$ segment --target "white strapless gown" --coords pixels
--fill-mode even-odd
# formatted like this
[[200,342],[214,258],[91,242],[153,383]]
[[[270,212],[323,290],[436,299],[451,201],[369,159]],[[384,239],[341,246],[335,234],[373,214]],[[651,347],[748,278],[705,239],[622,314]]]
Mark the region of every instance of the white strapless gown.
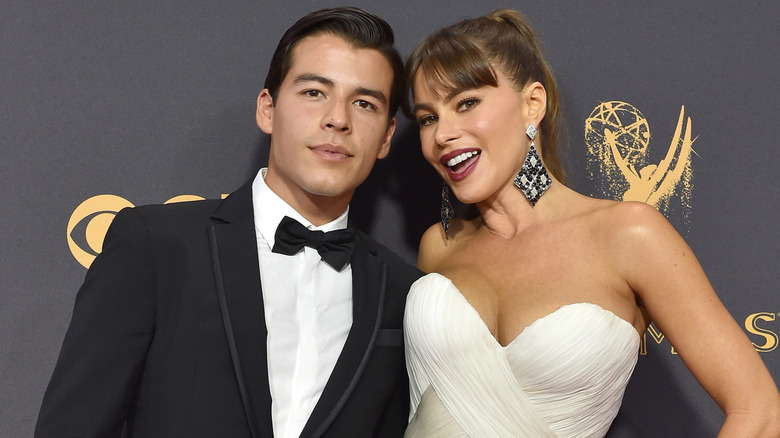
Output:
[[413,284],[407,299],[404,324],[407,366],[411,385],[411,412],[406,438],[466,437],[604,437],[620,407],[626,385],[637,361],[640,338],[632,324],[595,304],[585,303],[569,304],[536,321],[504,348],[496,341],[476,311],[448,278],[432,272]]

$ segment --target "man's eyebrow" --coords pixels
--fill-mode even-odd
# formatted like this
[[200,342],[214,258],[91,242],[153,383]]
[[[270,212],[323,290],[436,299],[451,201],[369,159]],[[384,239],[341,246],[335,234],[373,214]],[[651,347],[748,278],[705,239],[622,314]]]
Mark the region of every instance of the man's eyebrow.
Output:
[[383,104],[387,104],[387,99],[384,93],[380,91],[363,87],[359,87],[355,90],[355,94],[362,95],[366,95],[374,98],[378,100]]
[[293,84],[297,84],[307,82],[316,82],[329,87],[333,87],[335,85],[333,81],[329,79],[315,74],[309,73],[305,73],[298,76],[293,80]]

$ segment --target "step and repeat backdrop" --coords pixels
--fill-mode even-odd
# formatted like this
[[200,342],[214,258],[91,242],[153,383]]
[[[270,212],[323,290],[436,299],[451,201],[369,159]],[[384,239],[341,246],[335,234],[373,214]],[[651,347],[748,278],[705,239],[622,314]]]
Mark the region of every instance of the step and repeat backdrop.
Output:
[[[101,250],[103,235],[117,211],[128,206],[224,197],[254,175],[267,159],[268,140],[254,124],[255,103],[273,50],[283,31],[301,16],[313,10],[342,4],[316,1],[61,1],[4,1],[0,9],[0,199],[2,203],[0,293],[0,437],[30,436],[70,318],[76,292],[89,265]],[[780,8],[777,2],[580,1],[398,1],[356,0],[351,3],[382,16],[396,29],[398,50],[405,56],[421,38],[440,27],[502,7],[518,8],[532,20],[562,89],[567,137],[563,156],[573,189],[592,196],[648,202],[662,211],[692,247],[725,305],[751,340],[776,380],[780,382],[780,285],[777,170],[780,166],[777,123],[780,97],[778,48]],[[609,437],[714,436],[724,416],[694,380],[660,330],[651,325],[642,342],[639,363]],[[390,157],[380,162],[352,202],[353,221],[413,263],[420,234],[438,219],[440,183],[421,155],[415,126],[400,115]]]

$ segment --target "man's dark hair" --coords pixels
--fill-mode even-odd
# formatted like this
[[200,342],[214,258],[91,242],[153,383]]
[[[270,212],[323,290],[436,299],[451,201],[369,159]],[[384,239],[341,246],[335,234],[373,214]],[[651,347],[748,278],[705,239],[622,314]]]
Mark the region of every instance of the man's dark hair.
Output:
[[291,66],[293,49],[299,41],[308,36],[326,34],[332,34],[341,38],[356,48],[377,50],[388,60],[393,70],[393,79],[389,104],[389,117],[393,118],[399,106],[406,100],[406,83],[403,61],[394,46],[394,33],[388,23],[382,19],[361,9],[352,7],[341,7],[320,10],[306,15],[289,28],[282,37],[273,55],[266,78],[264,88],[268,89],[271,96],[275,101],[278,96],[280,86]]

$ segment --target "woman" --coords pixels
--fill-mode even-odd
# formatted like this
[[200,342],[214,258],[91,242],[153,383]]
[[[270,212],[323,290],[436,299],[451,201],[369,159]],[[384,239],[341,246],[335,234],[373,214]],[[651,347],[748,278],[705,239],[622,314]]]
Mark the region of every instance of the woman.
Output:
[[637,360],[640,337],[652,320],[668,338],[693,374],[727,415],[721,436],[780,436],[780,393],[752,345],[718,299],[691,250],[661,214],[648,204],[592,199],[566,188],[556,155],[558,95],[555,83],[528,22],[517,11],[499,10],[484,17],[457,23],[426,38],[409,57],[407,66],[424,155],[461,202],[477,205],[478,219],[449,221],[448,208],[443,206],[442,226],[428,228],[420,244],[419,267],[429,274],[414,284],[407,300],[405,327],[412,407],[407,437],[604,436],[618,411],[627,382]]

